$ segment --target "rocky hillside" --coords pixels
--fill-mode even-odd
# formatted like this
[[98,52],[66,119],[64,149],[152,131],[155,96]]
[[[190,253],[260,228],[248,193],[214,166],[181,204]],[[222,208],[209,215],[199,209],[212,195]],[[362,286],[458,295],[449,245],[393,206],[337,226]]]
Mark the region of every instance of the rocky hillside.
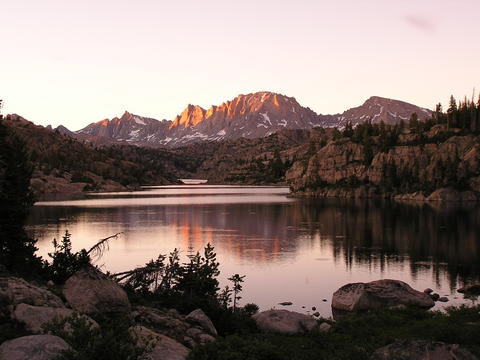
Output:
[[209,183],[226,184],[274,184],[285,183],[285,172],[292,163],[292,153],[295,153],[297,148],[308,143],[310,139],[318,131],[298,130],[282,130],[264,138],[227,140],[218,142],[202,143],[194,144],[178,149],[190,154],[197,153],[203,153],[195,172],[195,178],[209,179]]
[[185,154],[171,150],[161,149],[141,148],[134,146],[118,145],[106,147],[98,147],[81,142],[69,136],[48,128],[36,125],[17,115],[9,115],[0,121],[9,129],[11,135],[20,137],[24,142],[35,168],[32,180],[32,186],[35,194],[80,192],[84,190],[103,190],[112,191],[149,184],[168,184],[176,181],[180,177],[187,177],[197,167],[196,160]]
[[188,105],[185,110],[172,121],[162,120],[162,121],[131,114],[126,112],[119,118],[108,119],[93,123],[74,133],[63,127],[57,129],[62,133],[97,144],[114,143],[124,143],[142,146],[160,146],[177,147],[201,141],[217,141],[242,138],[261,138],[285,129],[310,129],[316,126],[342,128],[349,122],[354,125],[367,121],[392,124],[409,119],[412,113],[417,113],[419,119],[424,119],[431,115],[430,111],[404,102],[377,97],[370,98],[361,106],[348,110],[342,114],[330,115],[319,115],[310,109],[302,106],[292,97],[269,92],[259,92],[239,96],[218,106],[212,106],[208,110],[196,105]]
[[296,154],[293,164],[286,173],[286,178],[294,193],[301,195],[329,197],[351,197],[360,198],[383,197],[394,197],[398,199],[429,200],[462,200],[467,201],[480,199],[480,137],[468,131],[455,128],[447,129],[446,125],[435,125],[429,124],[423,130],[395,127],[383,127],[372,125],[361,125],[351,132],[338,133],[333,136],[326,133],[313,147],[310,152]]

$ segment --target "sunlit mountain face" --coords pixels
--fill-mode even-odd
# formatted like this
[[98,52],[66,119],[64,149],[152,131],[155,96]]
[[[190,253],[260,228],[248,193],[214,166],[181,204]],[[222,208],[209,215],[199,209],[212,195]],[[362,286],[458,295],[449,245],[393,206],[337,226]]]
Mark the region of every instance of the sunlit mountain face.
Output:
[[216,141],[228,139],[264,137],[283,129],[310,129],[315,126],[343,128],[348,122],[354,125],[367,121],[379,123],[393,124],[408,120],[412,113],[416,113],[419,119],[425,119],[432,113],[428,110],[405,102],[373,96],[362,105],[348,110],[341,114],[329,115],[317,114],[310,109],[299,104],[295,98],[269,92],[259,92],[239,96],[218,106],[212,106],[208,110],[196,105],[189,105],[172,121],[148,118],[125,112],[122,116],[93,123],[75,133],[63,127],[57,129],[68,135],[93,142],[125,143],[146,146],[166,146],[175,147],[201,141]]

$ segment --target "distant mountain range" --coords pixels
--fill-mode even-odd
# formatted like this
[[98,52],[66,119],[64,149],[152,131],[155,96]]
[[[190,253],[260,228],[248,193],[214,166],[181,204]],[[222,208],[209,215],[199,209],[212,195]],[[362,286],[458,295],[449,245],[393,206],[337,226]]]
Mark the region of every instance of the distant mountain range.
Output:
[[257,138],[264,137],[283,129],[310,129],[317,126],[342,128],[349,122],[355,125],[369,120],[375,123],[395,124],[403,120],[407,122],[412,113],[417,113],[419,119],[425,119],[431,115],[431,111],[405,102],[375,96],[368,99],[363,105],[348,110],[341,114],[329,115],[317,114],[307,107],[301,106],[295,98],[269,92],[259,92],[240,96],[219,106],[213,106],[207,110],[197,105],[188,105],[186,109],[172,121],[144,117],[125,112],[122,116],[93,123],[75,133],[62,126],[57,127],[58,131],[81,140],[97,144],[121,143],[142,146],[160,146],[177,147],[200,141],[216,141],[241,138]]

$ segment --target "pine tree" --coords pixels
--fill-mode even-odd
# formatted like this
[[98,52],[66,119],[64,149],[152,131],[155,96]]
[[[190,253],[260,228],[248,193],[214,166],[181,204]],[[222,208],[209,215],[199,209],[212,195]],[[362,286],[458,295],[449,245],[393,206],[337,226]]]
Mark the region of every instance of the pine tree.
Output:
[[35,271],[34,267],[40,266],[40,261],[34,254],[36,250],[35,241],[29,238],[23,228],[30,207],[33,203],[33,198],[30,188],[30,181],[33,169],[26,151],[24,142],[17,136],[3,123],[3,119],[0,114],[0,233],[0,262],[9,270],[23,272],[27,270]]
[[451,94],[450,100],[449,107],[447,111],[447,129],[451,128],[449,127],[451,126],[455,127],[456,126],[456,122],[457,110],[458,110],[455,98]]
[[418,133],[419,127],[418,115],[416,113],[412,113],[409,120],[409,129],[414,132],[417,133]]
[[443,112],[441,103],[438,103],[436,106],[435,112],[434,115],[434,119],[437,124],[441,124],[442,122]]
[[344,137],[348,137],[351,138],[354,132],[353,129],[352,123],[350,121],[345,125],[345,129],[344,129],[342,134]]

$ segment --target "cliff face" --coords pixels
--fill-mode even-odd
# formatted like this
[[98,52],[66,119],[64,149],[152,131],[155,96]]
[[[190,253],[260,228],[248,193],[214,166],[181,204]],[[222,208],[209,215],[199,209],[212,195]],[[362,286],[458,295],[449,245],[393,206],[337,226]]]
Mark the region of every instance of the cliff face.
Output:
[[[370,197],[376,196],[387,197],[394,197],[400,194],[415,193],[417,195],[403,197],[421,199],[429,196],[433,200],[448,196],[475,200],[480,190],[480,152],[479,137],[469,134],[449,134],[439,125],[434,127],[421,139],[406,131],[400,135],[396,144],[387,149],[380,149],[379,137],[373,136],[368,144],[358,143],[349,138],[331,139],[313,153],[297,159],[286,173],[286,180],[290,185],[294,193],[313,196]],[[449,189],[449,195],[434,193],[440,189]],[[443,136],[444,140],[440,139],[439,135]]]

